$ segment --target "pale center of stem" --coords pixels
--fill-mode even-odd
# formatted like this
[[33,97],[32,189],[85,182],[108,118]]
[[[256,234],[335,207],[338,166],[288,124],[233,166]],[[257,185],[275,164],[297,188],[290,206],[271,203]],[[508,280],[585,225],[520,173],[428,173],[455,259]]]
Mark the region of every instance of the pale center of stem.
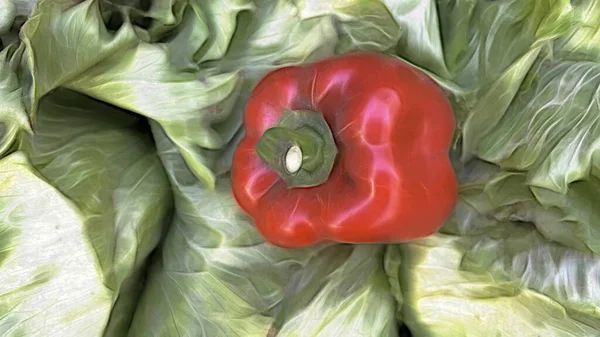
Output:
[[327,181],[335,162],[337,154],[337,149],[332,132],[324,117],[321,113],[305,110],[299,110],[295,111],[285,110],[276,125],[264,131],[254,149],[263,162],[276,172],[285,183],[289,189],[300,187],[311,187],[319,185]]
[[302,165],[303,157],[302,151],[300,147],[296,145],[292,145],[288,150],[285,157],[285,167],[288,172],[293,174],[299,171]]

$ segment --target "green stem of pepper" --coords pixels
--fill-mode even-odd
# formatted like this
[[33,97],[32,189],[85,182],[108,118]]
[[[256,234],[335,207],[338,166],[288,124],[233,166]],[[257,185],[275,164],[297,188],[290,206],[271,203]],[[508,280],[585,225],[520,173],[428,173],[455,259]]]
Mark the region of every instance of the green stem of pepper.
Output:
[[286,183],[288,188],[301,187],[310,187],[322,184],[327,180],[332,169],[338,151],[331,131],[322,114],[310,111],[285,111],[277,125],[265,131],[256,145],[256,151],[260,158],[275,170]]

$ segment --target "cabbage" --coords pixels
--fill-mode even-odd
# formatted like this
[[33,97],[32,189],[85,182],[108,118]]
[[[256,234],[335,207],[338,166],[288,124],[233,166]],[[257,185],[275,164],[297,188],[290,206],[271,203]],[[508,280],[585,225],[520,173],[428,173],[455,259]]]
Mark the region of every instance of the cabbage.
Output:
[[[0,336],[162,336],[253,337],[403,336],[444,337],[481,336],[595,336],[600,329],[600,184],[600,0],[530,0],[241,0],[219,1],[179,0],[126,1],[120,0],[0,1]],[[242,117],[247,99],[258,80],[271,70],[357,51],[380,52],[409,62],[429,74],[445,91],[455,111],[457,127],[451,154],[461,185],[456,211],[437,234],[410,243],[367,245],[327,244],[289,251],[266,243],[231,195],[229,171],[234,150],[243,133]]]

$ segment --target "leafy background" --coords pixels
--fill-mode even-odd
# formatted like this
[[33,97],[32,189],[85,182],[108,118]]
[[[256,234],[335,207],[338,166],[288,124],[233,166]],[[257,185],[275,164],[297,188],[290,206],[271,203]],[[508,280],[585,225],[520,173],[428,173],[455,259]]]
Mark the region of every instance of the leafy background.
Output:
[[[600,135],[600,2],[593,0],[329,0],[224,0],[45,0],[34,2],[0,0],[0,335],[5,336],[386,336],[471,336],[596,336],[600,328]],[[415,65],[433,77],[446,91],[456,113],[457,131],[451,154],[462,187],[455,212],[437,235],[410,243],[391,245],[327,245],[287,251],[266,244],[231,196],[229,172],[233,150],[243,133],[242,117],[246,100],[255,83],[269,70],[355,51],[382,52]]]

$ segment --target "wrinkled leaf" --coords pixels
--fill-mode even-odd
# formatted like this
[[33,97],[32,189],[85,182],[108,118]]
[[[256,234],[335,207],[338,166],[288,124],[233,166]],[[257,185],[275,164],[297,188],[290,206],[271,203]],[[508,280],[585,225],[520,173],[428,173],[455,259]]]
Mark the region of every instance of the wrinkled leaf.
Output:
[[211,2],[191,1],[184,13],[182,22],[173,38],[165,44],[168,49],[170,62],[178,69],[198,69],[198,62],[214,59],[219,59],[224,56],[236,27],[236,17],[242,11],[255,9],[250,0],[240,0],[235,2]]
[[569,2],[573,9],[574,23],[570,28],[569,32],[558,39],[554,45],[554,53],[563,60],[568,59],[568,60],[579,61],[587,60],[596,62],[600,61],[600,50],[599,46],[600,40],[600,6],[600,2],[593,0],[578,0]]
[[21,100],[21,95],[22,91],[20,85],[17,75],[9,64],[12,48],[6,48],[0,52],[0,158],[6,153],[13,144],[19,131],[31,131],[27,114]]
[[296,2],[300,17],[304,19],[328,15],[336,22],[336,26],[340,35],[336,53],[344,53],[356,51],[388,51],[397,43],[402,31],[383,2],[359,0],[353,1],[342,1],[338,0],[330,1],[304,0]]
[[17,8],[13,0],[0,0],[0,36],[8,33],[12,26],[17,14]]
[[508,170],[528,171],[528,180],[531,185],[545,188],[565,194],[569,183],[585,178],[592,172],[592,166],[599,167],[595,154],[600,146],[600,108],[598,90],[600,83],[600,65],[589,62],[558,62],[540,61],[527,80],[528,84],[515,99],[497,125],[482,137],[477,153],[482,159],[495,163]]
[[116,302],[106,336],[119,336],[128,325],[134,309],[141,285],[141,275],[148,256],[156,247],[160,239],[171,208],[171,197],[168,181],[150,138],[137,130],[145,124],[137,118],[115,108],[76,93],[64,90],[59,90],[41,100],[34,136],[23,137],[20,147],[30,158],[35,168],[76,206],[81,219],[86,242],[93,248],[96,267],[100,273],[103,284],[111,290],[112,300]]
[[135,45],[135,34],[131,25],[124,25],[116,34],[110,33],[103,23],[99,6],[97,1],[87,0],[78,4],[71,0],[42,0],[38,5],[34,14],[22,28],[21,36],[27,48],[23,60],[27,76],[33,78],[33,84],[24,88],[28,97],[27,106],[31,113],[35,113],[40,98],[47,93],[56,88],[63,85],[68,80],[89,69],[102,60],[119,52]]
[[[437,16],[432,5],[427,6],[417,1],[408,2],[414,4],[409,13],[415,18],[407,30],[410,36],[419,36],[427,34],[427,43],[419,43],[421,39],[414,37],[397,53],[418,64],[430,69],[444,79],[450,80],[462,90],[458,91],[453,87],[446,87],[457,97],[451,97],[457,118],[459,129],[464,129],[463,158],[470,159],[474,147],[481,138],[482,132],[475,131],[482,127],[489,130],[494,127],[513,99],[539,50],[567,32],[573,23],[569,2],[562,0],[542,0],[526,1],[514,0],[492,1],[472,1],[468,0],[454,1],[443,0],[437,2]],[[421,28],[422,22],[429,22],[428,27],[433,27],[439,16],[439,33]],[[420,48],[420,44],[427,44],[429,48]],[[443,49],[443,64],[439,51]],[[414,51],[422,51],[423,57]],[[420,63],[422,59],[427,63]]]
[[469,177],[463,180],[458,203],[454,212],[454,218],[442,228],[442,232],[457,235],[476,235],[484,233],[488,228],[496,226],[499,221],[515,221],[533,224],[542,235],[548,239],[583,252],[600,253],[600,215],[596,206],[600,201],[596,192],[600,189],[600,182],[596,177],[571,184],[566,194],[528,185],[525,173],[501,171],[498,167],[481,161],[474,161],[460,170]]
[[593,252],[597,242],[595,214],[589,193],[596,185],[589,181],[573,184],[567,195],[528,186],[524,174],[503,172],[496,166],[478,160],[457,168],[462,185],[457,206],[452,217],[436,235],[419,241],[388,247],[385,263],[392,291],[402,305],[398,316],[411,330],[414,336],[476,336],[487,335],[510,336],[594,336],[600,325],[600,293],[597,293],[600,256]]
[[598,299],[600,294],[595,293],[598,286],[600,257],[589,253],[583,253],[546,241],[532,226],[505,224],[481,236],[453,236],[438,234],[429,238],[400,246],[396,258],[399,262],[399,274],[401,294],[404,300],[400,316],[410,329],[414,336],[521,336],[595,336],[599,328]]
[[[79,91],[96,98],[146,116],[165,125],[165,129],[180,148],[186,161],[195,174],[212,186],[216,177],[210,169],[215,159],[213,151],[225,146],[233,135],[220,133],[219,127],[231,119],[236,120],[242,118],[231,114],[240,87],[241,79],[238,73],[227,73],[204,79],[198,78],[199,74],[171,71],[164,49],[157,45],[142,43],[136,48],[108,59],[67,84],[69,88]],[[123,57],[130,59],[131,63],[120,63]],[[233,128],[239,127],[240,121]]]
[[16,152],[0,160],[0,213],[3,219],[0,223],[0,313],[0,335],[8,337],[33,336],[42,337],[55,335],[66,336],[100,336],[109,317],[113,298],[112,290],[104,284],[96,269],[97,259],[84,225],[85,219],[74,204],[43,179],[28,162],[25,153]]
[[[400,34],[400,38],[396,48],[396,53],[412,63],[445,79],[449,79],[451,76],[446,66],[445,58],[440,27],[440,21],[436,1],[432,0],[410,0],[406,1],[384,0],[383,2],[387,7],[394,19],[399,24]],[[450,13],[442,12],[441,15],[447,15]]]
[[398,336],[394,302],[381,261],[384,250],[384,246],[370,245],[357,246],[337,245],[328,249],[311,261],[307,268],[296,274],[290,282],[275,323],[271,331],[273,336],[307,336],[322,337],[338,335],[343,336],[355,336],[394,337]]

